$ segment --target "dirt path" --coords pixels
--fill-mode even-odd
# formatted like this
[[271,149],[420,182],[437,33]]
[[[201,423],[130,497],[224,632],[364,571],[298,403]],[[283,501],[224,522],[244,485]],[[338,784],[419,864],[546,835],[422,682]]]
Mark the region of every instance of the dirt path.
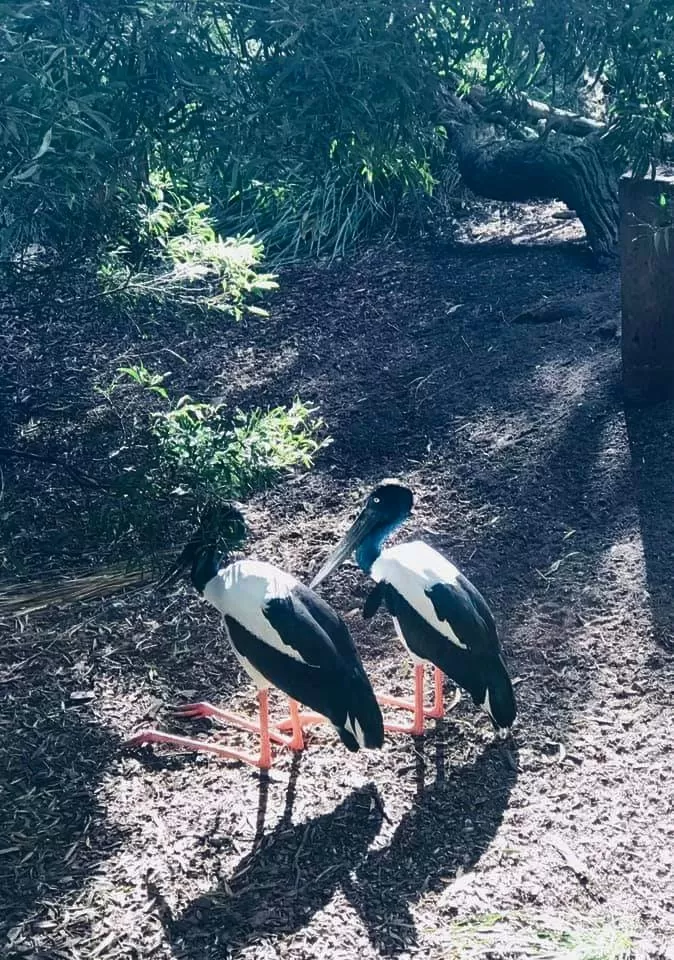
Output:
[[[224,395],[239,404],[288,402],[296,394],[319,403],[334,441],[311,474],[258,497],[250,507],[251,553],[308,578],[347,524],[364,492],[383,475],[403,476],[416,492],[418,506],[404,537],[422,535],[453,558],[485,593],[494,609],[518,686],[521,719],[512,742],[495,745],[485,719],[465,702],[419,744],[393,737],[379,754],[350,756],[323,730],[299,762],[282,757],[266,790],[249,770],[197,757],[120,753],[120,739],[146,716],[178,729],[164,708],[189,696],[252,708],[251,691],[223,647],[215,617],[190,593],[140,593],[34,615],[3,626],[0,636],[0,783],[0,931],[11,957],[69,958],[350,958],[662,957],[674,930],[672,739],[674,532],[674,416],[663,410],[624,413],[619,390],[619,341],[610,334],[619,309],[616,277],[594,272],[579,248],[555,243],[555,234],[536,246],[381,247],[347,265],[288,271],[272,306],[272,319],[233,330],[220,321],[189,331],[163,329],[155,342],[134,342],[132,331],[109,331],[78,364],[93,377],[124,350],[149,355],[159,342],[191,359],[180,386]],[[14,465],[4,476],[6,516],[23,510],[25,541],[13,538],[15,551],[54,553],[50,506],[72,501],[70,538],[86,538],[86,506],[62,477],[41,488],[43,470]],[[367,586],[352,566],[321,588],[350,624],[376,686],[407,692],[412,674],[383,613],[366,625],[357,610]],[[558,322],[521,324],[511,321],[543,298],[573,297],[577,306]],[[47,411],[37,421],[53,438],[70,428],[61,415]],[[37,377],[26,356],[6,359],[12,378]],[[96,403],[89,384],[69,425]],[[254,842],[264,803],[264,840]],[[182,724],[192,734],[207,724]]]

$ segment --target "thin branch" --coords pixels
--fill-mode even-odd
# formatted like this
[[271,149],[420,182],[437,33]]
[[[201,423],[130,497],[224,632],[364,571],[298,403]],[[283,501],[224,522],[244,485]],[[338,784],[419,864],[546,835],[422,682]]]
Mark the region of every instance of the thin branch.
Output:
[[533,123],[543,120],[547,126],[571,135],[580,137],[605,133],[607,129],[607,125],[599,121],[559,108],[553,107],[543,102],[523,96],[507,97],[492,94],[476,85],[469,91],[468,100],[472,103],[478,103],[491,112],[497,110],[512,118]]
[[27,451],[22,451],[13,447],[4,447],[0,446],[0,457],[13,458],[18,458],[60,467],[70,474],[74,480],[78,482],[83,486],[92,489],[101,490],[110,488],[110,484],[103,482],[91,477],[61,458],[35,454]]

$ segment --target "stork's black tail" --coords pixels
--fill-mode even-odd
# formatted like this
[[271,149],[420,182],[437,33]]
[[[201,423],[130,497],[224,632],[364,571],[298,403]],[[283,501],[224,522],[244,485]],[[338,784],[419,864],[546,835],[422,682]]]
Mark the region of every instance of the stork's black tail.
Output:
[[362,748],[377,749],[382,747],[384,742],[384,727],[382,714],[368,679],[365,675],[346,679],[342,691],[342,706],[340,722],[335,724],[342,742],[350,751],[355,752]]
[[484,694],[484,701],[479,703],[489,715],[496,727],[500,729],[510,728],[514,722],[517,710],[513,686],[503,659],[499,656],[485,661],[481,666]]

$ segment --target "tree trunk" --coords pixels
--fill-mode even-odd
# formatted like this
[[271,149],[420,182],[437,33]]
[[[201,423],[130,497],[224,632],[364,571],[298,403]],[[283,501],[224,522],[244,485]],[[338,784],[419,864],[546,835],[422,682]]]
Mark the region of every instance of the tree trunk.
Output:
[[608,256],[615,252],[618,234],[618,201],[617,182],[610,165],[604,162],[596,145],[590,138],[578,141],[555,136],[526,142],[498,140],[480,141],[475,125],[462,124],[454,128],[453,137],[460,172],[467,186],[479,195],[497,200],[523,202],[540,199],[558,199],[574,210],[584,226],[591,249],[599,256]]
[[625,177],[620,182],[620,207],[623,377],[626,399],[638,403],[654,402],[674,398],[674,180],[636,180]]
[[612,256],[616,250],[619,217],[617,179],[611,164],[603,158],[596,137],[590,135],[580,141],[559,135],[545,135],[536,139],[510,141],[486,136],[487,129],[470,105],[445,91],[441,100],[439,121],[447,128],[450,143],[455,149],[459,170],[467,186],[479,195],[498,200],[520,202],[544,199],[559,199],[575,212],[583,224],[590,247],[599,256]]

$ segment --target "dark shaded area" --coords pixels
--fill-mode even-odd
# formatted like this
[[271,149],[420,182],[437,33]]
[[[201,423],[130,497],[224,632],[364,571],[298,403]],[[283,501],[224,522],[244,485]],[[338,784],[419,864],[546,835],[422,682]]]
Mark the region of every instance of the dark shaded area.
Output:
[[[79,888],[125,840],[119,829],[106,824],[106,815],[97,795],[103,775],[118,747],[117,739],[96,722],[89,704],[74,699],[62,671],[56,682],[46,683],[41,678],[39,690],[14,682],[3,699],[0,715],[0,797],[0,832],[2,851],[0,862],[0,940],[10,948],[24,937],[58,928],[58,910],[44,903],[56,904],[61,896]],[[20,675],[22,664],[14,663],[13,668]],[[6,682],[6,673],[0,665],[0,678]],[[20,928],[28,920],[28,928]]]
[[[619,489],[594,510],[586,489],[606,420],[616,409],[610,387],[617,363],[615,346],[599,341],[587,316],[534,331],[511,325],[528,302],[556,294],[605,294],[609,305],[615,295],[615,279],[579,269],[578,251],[558,245],[528,248],[487,244],[469,248],[376,249],[363,258],[327,270],[301,266],[285,272],[269,319],[225,328],[207,318],[177,331],[181,356],[193,358],[189,365],[173,363],[172,390],[202,398],[219,394],[238,407],[289,402],[295,394],[318,402],[336,443],[322,455],[323,471],[309,475],[299,509],[294,487],[283,487],[260,498],[281,528],[287,567],[305,578],[315,571],[317,558],[334,542],[333,532],[356,485],[367,486],[387,474],[403,474],[415,488],[419,508],[402,536],[414,536],[416,522],[430,506],[441,521],[432,540],[474,579],[495,609],[508,652],[508,621],[516,622],[523,603],[542,585],[534,570],[556,561],[565,524],[583,530],[583,555],[573,559],[591,577],[593,559],[609,544],[629,501]],[[168,729],[194,732],[199,725],[177,723],[161,709],[186,697],[221,702],[238,686],[240,673],[223,641],[218,621],[189,589],[157,594],[150,589],[137,595],[129,623],[129,604],[107,605],[105,619],[116,640],[105,665],[142,682],[153,671],[148,719]],[[6,471],[6,499],[16,556],[39,544],[41,554],[68,568],[68,554],[79,557],[96,541],[92,564],[118,559],[122,544],[106,544],[96,537],[97,494],[72,487],[64,475],[30,465],[23,473]],[[101,382],[112,377],[123,355],[129,363],[138,354],[168,366],[168,317],[148,324],[142,333],[120,319],[109,325],[98,304],[85,326],[76,328],[52,309],[49,320],[67,357],[76,353]],[[94,461],[112,470],[100,457],[101,445],[115,446],[125,409],[95,398],[93,380],[79,377],[77,405],[68,394],[54,409],[29,409],[32,417],[42,412],[54,442],[65,441],[74,463]],[[57,353],[30,349],[31,327],[20,328],[23,348],[10,363],[16,383],[53,383]],[[590,354],[595,365],[587,384],[580,384],[569,401],[542,390],[535,377],[544,366],[567,367],[571,379]],[[325,585],[324,596],[344,612],[364,590],[359,579],[348,574]],[[364,652],[383,653],[377,637],[358,622],[351,625]],[[299,525],[321,515],[320,541],[306,542]],[[537,635],[517,651],[522,663],[540,661]],[[256,538],[265,534],[252,510],[248,552],[257,552]],[[550,654],[558,659],[569,654],[564,629]],[[490,510],[499,522],[486,527],[481,519]],[[550,709],[566,712],[569,700],[563,698]],[[429,472],[422,481],[416,475],[423,463]],[[129,716],[130,725],[144,720],[138,712]],[[533,425],[520,437],[522,418]],[[480,420],[489,426],[476,435]]]
[[353,792],[333,811],[294,826],[290,822],[291,801],[277,826],[243,859],[221,889],[199,898],[178,918],[165,921],[174,947],[191,957],[237,955],[238,951],[267,937],[291,933],[309,924],[316,911],[324,908],[340,886],[366,925],[371,941],[383,955],[396,955],[417,942],[416,929],[408,907],[429,891],[443,888],[458,872],[475,866],[497,832],[517,775],[517,748],[511,743],[506,746],[489,745],[476,761],[454,769],[445,781],[445,741],[439,737],[435,740],[437,782],[424,788],[424,741],[415,741],[417,800],[398,825],[390,842],[382,849],[366,853],[382,825],[383,803],[372,784]]
[[417,930],[409,907],[428,892],[442,889],[457,876],[457,870],[468,871],[476,865],[497,833],[512,789],[517,779],[517,749],[512,742],[507,746],[490,745],[472,762],[452,769],[446,781],[444,775],[444,756],[437,758],[439,777],[434,785],[421,791],[415,804],[400,822],[390,843],[383,849],[372,852],[345,887],[347,897],[366,925],[370,939],[379,952],[387,956],[395,956],[418,943]]
[[674,404],[661,404],[656,406],[638,407],[627,405],[625,411],[631,458],[632,477],[636,493],[647,580],[654,623],[655,641],[670,653],[674,652]]
[[636,404],[666,401],[674,402],[674,331],[671,326],[674,313],[674,248],[670,248],[670,236],[672,232],[672,208],[674,204],[674,178],[640,180],[626,176],[620,180],[620,244],[622,315],[622,349],[624,389],[627,400]]
[[[328,270],[303,265],[284,272],[268,319],[223,325],[222,317],[123,316],[109,304],[94,300],[78,313],[78,321],[57,301],[73,299],[73,277],[62,291],[57,277],[33,290],[20,289],[6,305],[5,338],[8,347],[2,365],[5,416],[0,421],[0,439],[5,446],[60,459],[104,484],[127,467],[128,454],[109,455],[127,447],[135,421],[147,416],[147,401],[131,383],[121,385],[109,399],[100,392],[112,383],[119,367],[142,361],[152,369],[170,370],[171,394],[205,400],[217,397],[243,409],[291,402],[295,394],[318,404],[340,446],[333,459],[333,476],[351,480],[426,459],[430,428],[409,392],[440,364],[449,364],[456,394],[461,394],[463,380],[471,381],[486,358],[466,354],[475,326],[500,339],[509,320],[539,296],[596,289],[596,274],[578,269],[588,256],[580,249],[554,245],[531,248],[486,243],[482,246],[425,246],[411,254],[400,247],[381,249]],[[13,458],[5,461],[5,525],[8,545],[6,563],[28,575],[36,568],[64,571],[129,559],[129,531],[109,539],[110,516],[117,513],[123,531],[123,509],[106,491],[84,489],[61,467]],[[566,341],[559,330],[524,347],[525,355],[556,356]],[[446,409],[456,397],[442,394]],[[483,377],[488,379],[492,363],[485,363]],[[484,381],[471,399],[479,399]]]
[[193,902],[180,917],[168,923],[168,931],[175,948],[192,957],[235,955],[247,945],[271,936],[295,931],[309,923],[313,915],[329,902],[337,888],[366,855],[367,848],[379,832],[383,817],[382,803],[373,784],[354,791],[332,811],[296,825],[289,823],[289,809],[277,826],[256,845],[251,853],[242,860],[223,886]]

